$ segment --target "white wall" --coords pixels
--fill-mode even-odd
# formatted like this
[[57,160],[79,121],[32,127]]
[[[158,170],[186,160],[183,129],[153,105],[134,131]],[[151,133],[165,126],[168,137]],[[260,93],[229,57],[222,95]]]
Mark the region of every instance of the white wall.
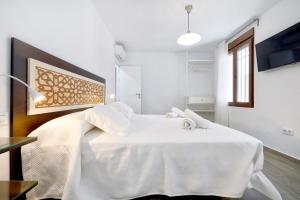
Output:
[[[184,98],[187,94],[186,83],[186,72],[185,74],[186,66],[186,53],[164,52],[128,52],[128,59],[120,65],[129,65],[140,66],[142,69],[142,113],[149,114],[163,114],[170,111],[172,106],[176,106],[184,110]],[[192,59],[212,59],[213,55],[212,53],[192,53],[188,56]]]
[[128,55],[128,59],[121,65],[133,65],[140,66],[142,70],[142,113],[149,114],[159,114],[167,112],[174,105],[182,107],[181,100],[179,97],[179,86],[182,81],[179,76],[179,70],[180,68],[177,55],[174,53],[164,53],[142,52],[130,52]]
[[214,97],[214,65],[215,64],[212,63],[208,64],[189,64],[188,77],[188,96],[212,97]]
[[[263,141],[265,145],[294,157],[300,159],[300,73],[300,63],[286,66],[273,70],[262,72],[257,72],[257,66],[255,63],[255,108],[253,109],[231,107],[229,117],[231,127],[244,131],[254,136]],[[260,25],[256,28],[255,35],[255,43],[258,43],[283,30],[300,21],[300,0],[282,0],[267,11],[260,17]],[[295,136],[286,136],[281,133],[281,127],[292,128],[295,132]]]
[[[111,35],[95,9],[93,3],[89,0],[28,0],[24,1],[20,0],[1,0],[0,5],[0,73],[10,73],[10,38],[15,37],[58,57],[89,71],[105,78],[107,82],[107,91],[114,92],[114,48],[113,50],[114,41]],[[0,112],[9,112],[8,98],[9,99],[8,81],[0,80],[0,95],[1,97]],[[0,179],[8,179],[8,164],[7,155],[0,155]],[[1,127],[0,136],[9,136],[8,127]]]

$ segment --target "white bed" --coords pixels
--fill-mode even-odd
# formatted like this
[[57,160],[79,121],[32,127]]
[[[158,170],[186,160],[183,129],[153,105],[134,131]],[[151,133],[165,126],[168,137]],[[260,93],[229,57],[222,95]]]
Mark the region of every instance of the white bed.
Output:
[[263,144],[253,137],[235,130],[215,124],[206,129],[182,130],[182,118],[166,118],[160,115],[134,115],[131,120],[130,135],[125,137],[113,136],[95,128],[79,126],[79,120],[75,118],[71,119],[66,117],[56,120],[56,126],[63,126],[67,123],[73,124],[69,132],[60,131],[50,125],[33,132],[30,136],[38,136],[40,141],[22,148],[23,174],[26,179],[38,179],[39,183],[38,187],[27,195],[30,199],[39,198],[87,199],[94,200],[127,199],[154,194],[163,194],[171,196],[186,195],[212,195],[228,197],[241,197],[247,186],[254,187],[273,199],[281,199],[280,195],[274,187],[262,173],[263,161]]

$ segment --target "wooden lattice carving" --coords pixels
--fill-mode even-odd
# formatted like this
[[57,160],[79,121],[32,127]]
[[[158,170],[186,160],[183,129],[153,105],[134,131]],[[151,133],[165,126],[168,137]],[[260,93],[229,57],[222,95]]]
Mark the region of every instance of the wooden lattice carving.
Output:
[[104,103],[104,88],[102,84],[99,84],[60,73],[37,66],[36,67],[36,89],[46,97],[46,99],[36,104],[36,108],[52,107],[57,106],[62,106],[79,105]]
[[66,110],[89,107],[98,104],[104,104],[105,100],[105,85],[102,83],[62,69],[56,67],[33,59],[29,58],[28,63],[29,76],[28,78],[30,86],[34,88],[46,97],[42,102],[35,103],[29,98],[28,111],[28,115],[36,114]]

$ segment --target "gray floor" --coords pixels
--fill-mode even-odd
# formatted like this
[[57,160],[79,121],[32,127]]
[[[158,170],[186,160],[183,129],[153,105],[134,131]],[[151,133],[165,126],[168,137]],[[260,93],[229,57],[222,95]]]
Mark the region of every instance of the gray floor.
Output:
[[277,188],[281,194],[283,198],[283,200],[300,200],[300,162],[299,160],[297,161],[289,159],[272,152],[273,151],[267,150],[265,148],[265,159],[264,172],[265,174]]
[[[271,150],[265,148],[264,151],[265,159],[263,172],[275,186],[279,191],[282,196],[282,200],[300,200],[300,161],[291,160]],[[270,199],[254,190],[247,190],[245,194],[241,200],[268,200]]]

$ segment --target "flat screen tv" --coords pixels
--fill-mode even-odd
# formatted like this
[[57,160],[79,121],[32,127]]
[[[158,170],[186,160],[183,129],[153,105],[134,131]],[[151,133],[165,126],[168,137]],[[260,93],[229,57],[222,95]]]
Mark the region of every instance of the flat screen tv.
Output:
[[275,35],[257,44],[256,45],[256,53],[257,59],[258,71],[263,71],[279,67],[285,65],[295,63],[300,61],[300,22],[290,27]]

